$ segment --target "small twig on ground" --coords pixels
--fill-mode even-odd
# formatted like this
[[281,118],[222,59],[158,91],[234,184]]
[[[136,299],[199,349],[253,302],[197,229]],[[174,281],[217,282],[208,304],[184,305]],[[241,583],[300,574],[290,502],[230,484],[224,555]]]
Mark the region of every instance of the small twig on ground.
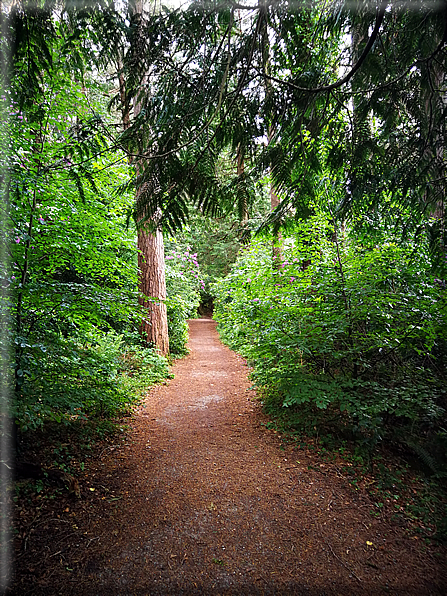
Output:
[[58,552],[52,554],[49,558],[51,558],[58,555],[59,554],[63,552],[64,551],[61,550],[57,551]]
[[99,535],[98,537],[90,538],[87,544],[87,549],[90,546],[91,542],[96,541],[94,540],[98,540],[100,539]]
[[363,582],[348,565],[335,553],[330,544],[325,541],[324,541],[326,545],[330,550],[334,557],[349,571],[355,579],[361,583]]
[[106,446],[101,452],[98,459],[101,459],[104,453],[108,450],[110,450],[114,448],[116,446]]
[[37,515],[32,522],[28,526],[29,532],[28,530],[26,537],[25,535],[24,542],[22,548],[22,553],[16,557],[16,561],[26,554],[27,545],[31,532],[41,525],[47,522],[56,521],[64,523],[70,523],[69,521],[61,519],[55,518],[50,518],[46,517],[33,527],[32,526],[35,520],[38,519],[39,515]]

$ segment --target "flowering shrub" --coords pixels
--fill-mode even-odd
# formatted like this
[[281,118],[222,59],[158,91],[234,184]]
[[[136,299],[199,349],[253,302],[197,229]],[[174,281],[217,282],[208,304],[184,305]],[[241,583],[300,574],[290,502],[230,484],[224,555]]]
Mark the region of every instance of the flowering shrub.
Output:
[[186,346],[188,335],[187,319],[197,317],[197,311],[200,301],[200,292],[206,287],[200,272],[200,268],[197,258],[197,253],[193,253],[189,245],[185,246],[173,239],[167,239],[165,252],[166,270],[167,302],[170,353],[175,356],[181,356],[187,353]]
[[[86,89],[57,62],[67,60],[56,52],[53,58],[54,71],[42,73],[42,96],[25,103],[19,114],[17,98],[24,89],[14,89],[15,81],[0,99],[0,114],[4,124],[0,129],[0,168],[8,180],[9,198],[0,204],[1,255],[11,257],[0,261],[0,280],[3,290],[0,297],[2,363],[9,359],[9,367],[3,366],[2,373],[7,377],[16,421],[22,428],[42,425],[47,419],[66,420],[73,414],[112,416],[127,406],[137,392],[132,382],[142,375],[147,380],[152,366],[156,381],[161,363],[145,358],[145,365],[132,372],[132,381],[125,382],[117,370],[116,350],[141,350],[133,334],[142,318],[138,303],[138,275],[135,231],[126,226],[126,215],[134,200],[133,193],[115,191],[130,175],[125,160],[120,163],[115,149],[108,155],[102,124],[107,125],[106,102],[98,103],[102,85],[87,80]],[[112,328],[126,336],[127,346],[116,341],[109,333]]]
[[175,241],[166,241],[166,273],[167,295],[171,300],[176,296],[181,296],[186,306],[186,316],[192,318],[197,316],[197,310],[200,300],[200,291],[205,288],[205,283],[201,276],[199,264],[197,260],[197,253],[193,253],[190,247],[180,248]]

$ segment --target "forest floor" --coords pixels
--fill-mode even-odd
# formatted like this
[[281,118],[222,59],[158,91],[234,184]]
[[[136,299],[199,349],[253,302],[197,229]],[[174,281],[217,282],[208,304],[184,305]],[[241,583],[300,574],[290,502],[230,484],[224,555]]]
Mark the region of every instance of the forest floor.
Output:
[[248,370],[245,361],[220,343],[213,320],[201,319],[190,321],[190,355],[174,364],[175,379],[152,389],[131,420],[128,434],[101,449],[79,478],[81,499],[61,494],[52,500],[29,496],[36,504],[32,520],[22,498],[16,502],[17,527],[15,576],[10,594],[25,595],[206,595],[404,595],[447,594],[446,550],[421,539],[403,522],[395,521],[386,509],[379,513],[366,489],[353,487],[338,461],[327,462],[309,448],[284,444],[276,433],[266,427],[267,420],[247,378]]

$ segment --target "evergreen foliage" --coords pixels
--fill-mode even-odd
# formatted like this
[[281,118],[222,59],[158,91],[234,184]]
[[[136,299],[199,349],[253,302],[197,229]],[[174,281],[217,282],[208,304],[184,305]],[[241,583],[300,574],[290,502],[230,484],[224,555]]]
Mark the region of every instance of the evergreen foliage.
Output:
[[[148,42],[139,65],[147,75],[147,93],[131,86],[129,96],[140,93],[143,109],[122,140],[130,142],[146,134],[146,164],[139,183],[146,180],[148,191],[137,208],[147,218],[161,209],[163,223],[172,231],[184,224],[189,212],[187,197],[206,213],[215,213],[222,205],[231,204],[242,214],[241,205],[252,202],[252,188],[270,170],[274,185],[282,200],[268,221],[276,230],[290,218],[300,219],[310,216],[320,176],[327,169],[346,190],[336,206],[338,213],[373,234],[375,227],[368,224],[378,216],[394,222],[409,235],[422,230],[430,236],[439,267],[443,268],[444,233],[444,117],[446,14],[442,4],[411,3],[408,7],[399,2],[378,3],[376,8],[370,2],[322,4],[318,2],[295,4],[292,11],[288,2],[260,3],[257,8],[211,2],[192,2],[186,11],[167,12],[148,18],[142,37]],[[234,161],[243,154],[245,162],[243,175],[234,171],[223,184],[216,173],[222,151],[229,151]],[[132,72],[136,61],[131,59],[125,68]],[[349,39],[358,40],[355,49]]]

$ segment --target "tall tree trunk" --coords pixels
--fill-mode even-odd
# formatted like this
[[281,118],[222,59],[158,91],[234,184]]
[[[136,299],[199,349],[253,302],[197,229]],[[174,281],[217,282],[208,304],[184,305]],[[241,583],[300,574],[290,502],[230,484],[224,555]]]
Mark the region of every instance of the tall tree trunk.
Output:
[[246,188],[245,173],[244,153],[243,148],[241,144],[239,144],[237,150],[237,173],[239,185],[238,190],[238,210],[241,223],[244,225],[248,222],[248,205]]
[[421,73],[429,82],[425,87],[421,85],[421,97],[425,110],[421,124],[421,128],[426,146],[424,154],[424,160],[428,166],[429,172],[428,187],[425,193],[425,202],[429,204],[429,212],[436,221],[439,230],[440,248],[445,255],[446,249],[444,242],[445,234],[445,177],[446,169],[445,114],[447,106],[447,99],[444,86],[445,74],[443,70],[437,62],[433,61],[433,63],[427,66],[423,65]]
[[[362,150],[362,146],[367,135],[368,123],[361,118],[359,111],[359,104],[363,99],[358,93],[360,89],[355,77],[351,80],[352,100],[352,120],[351,143],[351,150],[352,158],[347,189],[348,198],[350,202],[355,202],[358,185],[356,155]],[[368,38],[368,30],[369,22],[364,7],[362,11],[356,12],[351,23],[351,60],[352,64],[356,64],[361,55]]]
[[[140,326],[140,332],[147,343],[156,346],[162,355],[167,355],[169,351],[169,342],[166,300],[166,291],[164,245],[162,230],[156,225],[156,231],[152,231],[140,219],[137,223],[138,231],[138,240],[139,290],[142,295],[139,299],[139,303],[145,308],[145,314]],[[143,0],[136,0],[135,5],[135,14],[140,16],[140,24],[143,20]],[[137,95],[134,102],[134,118],[141,112],[141,98]],[[144,158],[139,158],[137,165],[137,175],[142,173],[144,166]],[[136,190],[136,203],[145,189],[144,183]],[[129,118],[125,107],[123,113],[123,123],[125,127],[129,125]],[[125,98],[122,92],[124,85],[120,79],[120,94]],[[146,84],[146,77],[142,76],[141,87]],[[141,32],[135,36],[138,44]],[[144,154],[145,148],[140,147],[140,154]],[[157,223],[154,218],[149,223]]]
[[163,235],[161,229],[153,233],[141,227],[138,232],[138,245],[139,253],[138,257],[139,271],[139,289],[142,294],[155,299],[140,297],[139,301],[141,305],[145,307],[145,315],[141,324],[141,333],[148,343],[155,345],[163,355],[167,355],[169,351],[168,325],[167,321],[166,294],[164,247]]

